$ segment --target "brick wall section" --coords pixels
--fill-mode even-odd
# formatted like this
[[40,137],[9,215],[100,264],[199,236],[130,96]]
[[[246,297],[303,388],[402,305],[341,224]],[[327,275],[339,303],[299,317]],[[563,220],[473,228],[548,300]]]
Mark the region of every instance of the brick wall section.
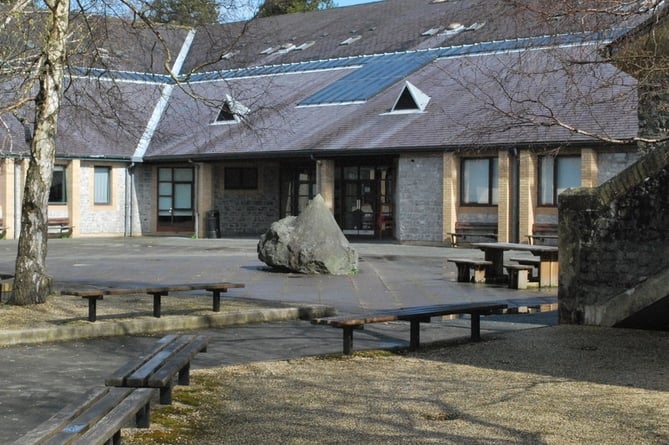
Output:
[[511,163],[513,161],[509,155],[508,151],[499,151],[499,180],[497,217],[498,225],[498,241],[503,242],[508,242],[512,240],[512,213],[513,199]]
[[[81,162],[79,187],[73,190],[79,191],[80,209],[78,221],[71,222],[79,227],[78,231],[82,236],[103,235],[116,235],[124,233],[125,225],[125,202],[126,196],[125,165],[121,164],[98,163],[94,164]],[[95,205],[94,200],[94,169],[97,165],[111,167],[111,202],[107,205]]]
[[[558,293],[559,305],[559,318],[561,323],[600,324],[607,305],[616,305],[617,320],[609,320],[604,324],[613,325],[634,314],[624,312],[620,306],[626,301],[645,298],[641,290],[645,289],[644,282],[658,276],[669,267],[669,149],[669,145],[654,150],[610,180],[595,189],[578,189],[563,193],[559,200],[560,276]],[[665,289],[653,299],[668,297],[669,290]]]
[[398,223],[397,234],[399,241],[406,241],[443,242],[443,195],[442,191],[443,181],[443,158],[442,154],[426,155],[415,154],[401,156],[398,163],[398,179],[397,190],[398,208],[396,216]]

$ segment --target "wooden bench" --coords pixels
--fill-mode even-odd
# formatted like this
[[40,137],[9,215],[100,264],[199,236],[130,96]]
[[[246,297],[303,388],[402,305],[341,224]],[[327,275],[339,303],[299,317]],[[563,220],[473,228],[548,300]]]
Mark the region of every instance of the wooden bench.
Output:
[[70,224],[69,218],[65,217],[59,218],[49,218],[47,222],[48,226],[48,232],[49,236],[56,236],[60,238],[69,237],[73,228]]
[[167,335],[156,342],[153,348],[146,354],[129,362],[114,372],[105,382],[106,386],[145,388],[160,388],[160,404],[172,404],[172,389],[176,375],[178,385],[190,385],[190,362],[198,352],[206,352],[208,341],[206,336],[186,335]]
[[[484,283],[486,280],[486,269],[493,264],[491,261],[465,258],[451,258],[446,261],[455,263],[457,270],[457,282],[467,282]],[[470,275],[470,269],[474,269],[474,276]]]
[[80,403],[69,405],[13,443],[17,445],[40,444],[56,444],[60,445],[71,444],[87,445],[108,444],[121,444],[121,431],[132,419],[137,427],[146,428],[150,427],[150,404],[156,389],[144,388],[115,388],[103,387],[88,391]]
[[470,242],[475,242],[485,240],[497,240],[498,236],[497,231],[498,227],[497,223],[467,222],[455,222],[455,232],[449,232],[451,246],[456,247],[462,244],[467,240]]
[[533,244],[546,245],[557,245],[558,237],[558,228],[557,224],[547,224],[535,223],[532,227],[532,234],[527,235],[529,243],[535,245]]
[[325,325],[343,329],[343,354],[348,355],[352,354],[353,338],[353,330],[362,328],[365,324],[396,321],[410,321],[410,349],[418,349],[420,341],[420,322],[430,322],[432,317],[461,314],[471,314],[471,340],[476,341],[480,340],[480,316],[500,312],[507,308],[507,304],[487,303],[471,303],[469,304],[445,304],[374,311],[370,313],[350,316],[338,316],[314,319],[311,324]]
[[88,312],[88,321],[95,322],[97,318],[96,312],[98,300],[103,300],[104,296],[119,296],[137,294],[148,294],[153,296],[153,316],[157,318],[161,317],[161,297],[166,296],[171,292],[183,292],[197,290],[204,290],[212,292],[213,303],[212,308],[213,312],[220,312],[220,305],[221,293],[233,288],[244,288],[245,284],[224,282],[225,283],[208,283],[177,285],[171,285],[142,288],[115,288],[84,290],[63,289],[60,294],[79,296],[88,300],[89,311]]
[[505,264],[504,266],[509,276],[509,288],[514,289],[527,289],[531,274],[534,268],[532,265],[516,264]]
[[9,292],[12,290],[13,286],[13,281],[4,281],[7,280],[12,280],[15,276],[12,274],[0,273],[0,303],[2,300],[2,298],[5,291]]

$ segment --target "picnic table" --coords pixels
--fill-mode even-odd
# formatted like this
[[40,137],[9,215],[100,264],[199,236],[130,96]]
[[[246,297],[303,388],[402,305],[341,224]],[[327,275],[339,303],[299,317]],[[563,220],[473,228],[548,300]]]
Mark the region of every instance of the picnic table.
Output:
[[539,267],[539,287],[550,287],[558,285],[559,266],[558,257],[558,246],[535,245],[518,243],[496,242],[483,242],[481,243],[473,243],[472,246],[478,248],[484,252],[485,260],[492,262],[486,272],[486,279],[494,280],[504,275],[504,252],[511,250],[528,252],[539,257],[540,262]]

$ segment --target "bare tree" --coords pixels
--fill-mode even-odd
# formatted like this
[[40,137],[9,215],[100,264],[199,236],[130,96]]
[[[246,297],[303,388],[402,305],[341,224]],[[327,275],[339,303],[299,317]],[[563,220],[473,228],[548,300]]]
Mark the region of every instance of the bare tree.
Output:
[[[52,280],[46,269],[48,229],[48,204],[55,160],[59,115],[65,102],[88,91],[99,90],[95,100],[80,102],[89,107],[96,107],[96,115],[106,122],[116,120],[115,128],[125,125],[117,116],[115,106],[124,102],[120,88],[108,76],[106,85],[86,86],[77,85],[71,78],[77,71],[74,66],[96,68],[101,72],[117,61],[109,61],[110,55],[103,50],[104,42],[118,45],[116,34],[125,32],[129,26],[137,30],[137,45],[140,50],[150,48],[138,60],[147,65],[145,71],[154,73],[157,68],[176,79],[179,75],[171,70],[174,43],[161,33],[165,25],[155,23],[150,19],[151,13],[134,2],[121,0],[113,3],[77,3],[74,9],[68,0],[45,0],[42,8],[34,9],[31,0],[19,0],[0,14],[0,76],[3,85],[0,90],[3,100],[0,109],[0,122],[5,129],[11,126],[5,116],[14,115],[25,131],[26,140],[29,144],[29,164],[25,181],[21,214],[21,224],[13,290],[9,303],[17,305],[43,304],[51,292]],[[127,132],[140,131],[129,127],[122,130]],[[160,54],[154,61],[153,54]],[[98,94],[102,88],[106,94]],[[123,66],[112,67],[121,70]],[[114,16],[122,16],[122,21]]]

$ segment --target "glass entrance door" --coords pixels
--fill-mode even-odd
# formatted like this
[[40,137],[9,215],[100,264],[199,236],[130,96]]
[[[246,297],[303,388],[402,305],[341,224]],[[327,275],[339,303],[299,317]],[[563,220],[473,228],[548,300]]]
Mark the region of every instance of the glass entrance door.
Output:
[[194,212],[193,207],[194,173],[192,168],[184,167],[170,168],[158,168],[158,218],[157,227],[159,231],[187,232],[194,230]]
[[345,235],[371,237],[393,236],[392,220],[393,216],[392,207],[392,168],[387,166],[343,166],[337,168],[335,187],[335,216]]

